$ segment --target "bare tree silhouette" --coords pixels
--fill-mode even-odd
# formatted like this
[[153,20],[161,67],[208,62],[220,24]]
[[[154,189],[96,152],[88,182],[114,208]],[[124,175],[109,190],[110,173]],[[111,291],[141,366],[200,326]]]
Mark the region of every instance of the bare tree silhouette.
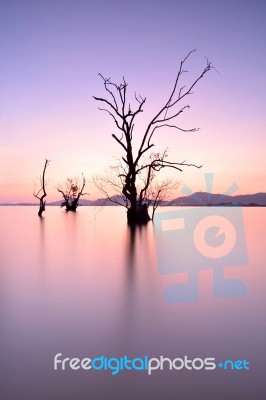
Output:
[[[136,182],[136,187],[139,198],[143,205],[142,210],[143,217],[146,218],[148,208],[152,207],[151,219],[153,220],[155,212],[158,206],[162,205],[165,200],[169,199],[170,193],[174,191],[178,187],[179,183],[177,180],[170,178],[158,180],[156,176],[156,169],[152,168],[143,168],[139,173]],[[122,165],[121,160],[118,160],[119,164],[110,167],[109,171],[104,175],[96,175],[93,177],[93,181],[96,187],[104,194],[105,198],[113,203],[126,207],[128,209],[130,208],[130,204],[126,196],[123,195],[124,177],[126,173],[125,167]],[[151,164],[156,159],[154,158],[162,156],[151,153],[149,160]]]
[[42,175],[40,178],[40,181],[41,187],[37,192],[36,189],[36,185],[35,185],[33,194],[40,202],[38,214],[39,217],[42,217],[42,213],[45,211],[45,207],[46,201],[43,199],[47,196],[46,189],[46,185],[45,176],[47,167],[50,161],[46,159],[45,162]]
[[87,193],[83,192],[85,188],[86,182],[86,180],[82,173],[82,180],[81,184],[78,178],[67,178],[66,182],[65,182],[64,186],[60,185],[57,189],[62,195],[64,199],[63,204],[62,202],[61,207],[65,207],[67,211],[71,211],[75,212],[76,210],[79,205],[79,201],[80,197],[86,195],[90,195]]
[[[143,107],[146,99],[135,93],[135,99],[136,105],[134,109],[128,100],[127,88],[128,84],[123,77],[123,83],[118,84],[114,83],[110,78],[106,78],[101,74],[99,74],[103,81],[104,87],[107,93],[107,98],[93,96],[94,99],[104,105],[98,109],[106,112],[111,116],[120,135],[113,133],[112,136],[121,147],[124,153],[119,160],[119,165],[112,168],[111,174],[113,178],[107,177],[97,178],[93,180],[99,188],[106,194],[106,182],[110,183],[114,190],[121,188],[123,202],[127,209],[127,218],[129,224],[142,223],[146,223],[150,218],[148,211],[149,202],[146,193],[151,192],[150,187],[154,179],[154,173],[160,171],[165,168],[170,168],[181,171],[184,166],[202,167],[185,161],[179,162],[168,161],[167,156],[167,149],[163,152],[150,152],[154,145],[152,141],[155,132],[162,128],[173,128],[182,132],[195,132],[199,128],[184,129],[174,123],[174,120],[190,106],[186,104],[183,106],[182,102],[186,97],[192,94],[192,90],[196,85],[212,67],[211,63],[207,60],[206,65],[193,82],[188,85],[180,85],[181,76],[185,73],[184,65],[189,57],[196,50],[192,50],[187,55],[180,63],[171,93],[164,104],[147,125],[143,132],[141,140],[136,152],[133,149],[133,142],[135,123],[136,117],[143,111]],[[158,200],[161,192],[160,189],[155,196]],[[144,181],[140,178],[142,174],[146,175]],[[146,160],[149,153],[148,161]],[[171,185],[170,181],[167,186]]]

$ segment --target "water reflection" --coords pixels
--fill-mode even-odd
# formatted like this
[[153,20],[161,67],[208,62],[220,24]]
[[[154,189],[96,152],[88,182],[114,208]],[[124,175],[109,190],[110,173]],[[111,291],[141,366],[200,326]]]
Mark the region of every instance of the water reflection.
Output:
[[128,267],[129,271],[131,271],[134,267],[136,263],[136,258],[139,244],[142,239],[146,242],[147,234],[147,225],[139,225],[141,226],[136,225],[130,226],[128,224],[127,228],[126,237],[126,263]]
[[144,279],[146,279],[152,275],[151,266],[154,266],[154,262],[156,257],[155,250],[154,233],[152,221],[146,225],[136,226],[127,226],[126,236],[125,243],[125,260],[127,285],[131,285],[136,279],[136,277],[141,278],[142,283]]
[[[63,212],[54,207],[48,208],[43,219],[36,217],[36,209],[29,207],[0,209],[1,239],[0,244],[2,302],[1,306],[0,343],[3,349],[3,360],[9,361],[11,353],[15,355],[2,376],[7,388],[7,398],[18,398],[29,386],[29,382],[40,382],[47,400],[57,391],[57,398],[84,398],[84,393],[96,398],[108,398],[105,388],[115,384],[128,385],[129,391],[139,386],[139,391],[152,390],[156,380],[158,392],[153,389],[152,398],[164,398],[164,387],[168,387],[170,392],[188,391],[188,398],[197,398],[194,388],[195,383],[213,388],[213,394],[217,386],[223,388],[223,376],[216,370],[211,376],[211,382],[206,374],[183,374],[168,373],[147,377],[124,372],[121,376],[111,377],[106,373],[95,375],[78,371],[70,374],[55,375],[51,365],[54,354],[61,351],[66,356],[98,356],[102,354],[113,356],[139,356],[148,355],[181,356],[187,353],[192,357],[210,355],[231,358],[247,358],[254,364],[254,371],[249,371],[249,375],[225,376],[230,389],[225,389],[228,395],[236,385],[236,378],[252,399],[252,388],[263,382],[255,371],[263,368],[263,353],[261,349],[265,347],[266,328],[265,315],[265,264],[264,237],[266,209],[248,209],[244,212],[249,259],[249,265],[224,268],[224,279],[240,279],[248,286],[248,297],[234,299],[213,297],[207,287],[212,285],[210,273],[214,271],[199,271],[199,302],[165,302],[163,296],[165,288],[178,282],[183,270],[163,275],[157,262],[155,234],[153,223],[133,229],[126,225],[124,210],[117,207],[107,207],[94,218],[95,209],[83,207],[76,214]],[[10,376],[20,376],[20,381],[15,385],[10,385]],[[34,397],[42,400],[37,384],[34,390]],[[128,398],[122,396],[118,387],[117,398]],[[96,391],[96,380],[101,381]]]
[[41,267],[45,267],[47,259],[46,254],[46,246],[45,227],[45,222],[46,224],[45,217],[43,216],[40,217],[38,221],[39,221],[39,263],[38,263]]
[[[125,353],[145,354],[149,347],[154,347],[152,335],[155,338],[160,331],[156,325],[164,312],[162,305],[164,304],[162,294],[158,297],[158,279],[159,275],[157,271],[155,246],[154,229],[152,222],[142,226],[127,226],[125,238],[123,271],[124,281],[121,282],[122,288],[122,298],[121,296],[119,323],[117,331],[117,348]],[[153,332],[151,337],[151,331]]]

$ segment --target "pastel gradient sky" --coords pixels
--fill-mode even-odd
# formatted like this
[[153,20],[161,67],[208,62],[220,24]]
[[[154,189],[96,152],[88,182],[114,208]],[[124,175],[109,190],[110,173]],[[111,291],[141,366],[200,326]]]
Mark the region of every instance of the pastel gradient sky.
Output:
[[[46,158],[51,160],[47,173],[49,201],[59,199],[56,186],[68,176],[80,176],[82,171],[89,181],[93,174],[103,172],[121,153],[119,146],[110,135],[116,130],[108,116],[97,110],[97,104],[91,95],[104,95],[98,71],[118,82],[125,76],[131,90],[147,97],[143,115],[136,131],[136,145],[143,126],[163,104],[171,89],[180,60],[192,49],[198,49],[186,65],[192,75],[186,74],[187,79],[205,66],[207,56],[217,68],[205,76],[188,100],[191,107],[179,121],[182,127],[201,127],[200,131],[192,134],[179,133],[173,130],[159,130],[154,140],[159,151],[169,147],[169,160],[181,161],[185,160],[204,165],[201,170],[187,169],[174,176],[182,182],[176,195],[181,195],[182,183],[189,185],[193,191],[205,190],[203,172],[215,172],[214,193],[223,192],[235,181],[239,187],[238,194],[266,191],[266,112],[266,27],[265,23],[266,5],[264,0],[245,1],[149,0],[122,1],[118,0],[39,0],[3,0],[0,9],[0,202],[34,201],[32,194],[35,178],[39,176]],[[86,189],[92,194],[91,198],[98,196],[92,184]]]

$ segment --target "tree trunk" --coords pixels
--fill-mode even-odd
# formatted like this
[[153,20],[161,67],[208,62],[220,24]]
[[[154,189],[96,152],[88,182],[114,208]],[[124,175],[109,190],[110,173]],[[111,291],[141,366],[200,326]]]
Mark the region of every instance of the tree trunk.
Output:
[[138,225],[147,224],[148,221],[150,221],[150,217],[148,213],[148,206],[144,204],[141,204],[137,207],[130,207],[127,212],[127,220],[129,225]]
[[79,198],[78,198],[74,200],[70,203],[67,201],[65,203],[66,210],[67,212],[69,211],[76,212],[78,206],[78,202]]
[[40,217],[42,217],[42,214],[45,210],[45,201],[44,203],[41,199],[38,213],[39,218]]

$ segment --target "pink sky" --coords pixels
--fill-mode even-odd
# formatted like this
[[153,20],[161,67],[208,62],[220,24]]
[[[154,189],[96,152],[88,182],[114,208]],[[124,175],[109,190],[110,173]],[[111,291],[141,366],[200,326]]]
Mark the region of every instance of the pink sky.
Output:
[[[15,1],[2,6],[0,21],[1,30],[0,47],[2,58],[0,80],[0,202],[12,202],[35,201],[32,195],[35,177],[39,177],[46,157],[51,160],[47,173],[49,201],[60,199],[55,188],[68,177],[81,176],[82,171],[89,181],[87,189],[91,194],[90,199],[100,196],[90,182],[92,174],[101,173],[110,165],[114,164],[114,156],[122,155],[119,146],[110,135],[116,130],[109,116],[97,110],[97,105],[91,95],[103,95],[102,82],[97,75],[99,71],[118,82],[124,75],[129,84],[129,92],[136,91],[147,98],[143,115],[135,132],[135,144],[139,142],[144,125],[158,110],[169,94],[180,61],[192,48],[197,48],[197,53],[192,56],[187,65],[192,74],[200,72],[205,65],[205,55],[213,62],[218,71],[212,71],[201,81],[187,101],[192,106],[177,123],[184,127],[201,127],[200,131],[192,134],[179,133],[172,130],[158,132],[153,140],[159,150],[169,149],[169,160],[190,162],[203,165],[202,170],[184,169],[183,174],[174,174],[181,183],[175,197],[181,195],[182,184],[190,186],[193,191],[205,190],[204,172],[215,172],[214,193],[223,192],[235,181],[239,187],[238,194],[266,192],[266,163],[265,108],[266,92],[265,77],[266,63],[264,18],[266,7],[262,2],[241,2],[241,9],[236,2],[226,1],[222,3],[203,1],[191,1],[181,5],[170,1],[142,2],[136,1],[133,9],[128,2],[115,1],[94,3],[88,2],[41,2]],[[188,73],[184,82],[190,78]]]

